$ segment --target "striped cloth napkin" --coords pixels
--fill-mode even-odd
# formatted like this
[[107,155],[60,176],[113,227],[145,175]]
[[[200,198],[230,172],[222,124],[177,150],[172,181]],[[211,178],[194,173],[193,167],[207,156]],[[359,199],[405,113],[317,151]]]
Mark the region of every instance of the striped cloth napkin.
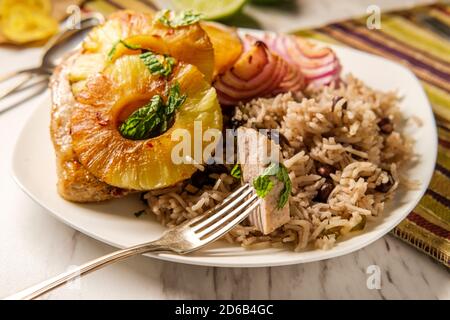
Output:
[[[328,25],[317,29],[300,31],[295,34],[320,40],[349,46],[399,62],[412,70],[421,81],[432,104],[437,122],[439,138],[438,159],[433,178],[425,195],[415,209],[391,232],[396,236],[436,259],[450,268],[450,5],[437,4],[418,8],[382,14],[380,30],[369,30],[366,26],[366,18],[354,19]],[[142,11],[155,9],[151,1],[125,0],[96,0],[85,3],[85,10],[97,10],[107,15],[115,10],[124,8]]]

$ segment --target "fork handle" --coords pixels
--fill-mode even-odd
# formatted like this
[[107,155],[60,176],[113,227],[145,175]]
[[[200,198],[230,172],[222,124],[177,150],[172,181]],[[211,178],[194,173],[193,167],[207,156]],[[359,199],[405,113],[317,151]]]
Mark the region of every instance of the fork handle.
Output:
[[5,298],[5,300],[32,300],[74,279],[104,267],[115,262],[137,255],[150,252],[165,251],[170,251],[169,248],[163,245],[158,240],[153,242],[147,243],[124,249],[116,251],[101,257],[93,260],[66,272],[60,274],[56,276],[31,287]]

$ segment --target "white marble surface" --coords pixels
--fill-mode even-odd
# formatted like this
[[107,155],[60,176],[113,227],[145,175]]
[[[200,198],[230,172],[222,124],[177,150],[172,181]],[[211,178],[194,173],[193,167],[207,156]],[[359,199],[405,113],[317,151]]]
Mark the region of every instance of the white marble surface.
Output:
[[[328,261],[283,267],[248,269],[232,269],[199,267],[163,262],[142,257],[133,258],[84,277],[80,282],[70,287],[63,287],[43,297],[49,299],[249,299],[333,299],[356,298],[379,299],[450,299],[450,272],[426,256],[391,236],[386,236],[373,244],[355,253]],[[43,96],[39,95],[25,104],[0,114],[0,197],[2,205],[0,213],[0,298],[6,296],[67,269],[70,265],[77,265],[112,251],[114,248],[92,239],[66,226],[53,218],[26,196],[13,181],[10,171],[11,154],[19,131],[27,117]],[[39,50],[35,49],[18,52],[4,49],[0,51],[0,70],[4,72],[34,64],[38,59]],[[367,277],[366,270],[369,265],[379,265],[381,272],[381,289],[368,289],[366,283]],[[342,3],[351,1],[332,1]]]

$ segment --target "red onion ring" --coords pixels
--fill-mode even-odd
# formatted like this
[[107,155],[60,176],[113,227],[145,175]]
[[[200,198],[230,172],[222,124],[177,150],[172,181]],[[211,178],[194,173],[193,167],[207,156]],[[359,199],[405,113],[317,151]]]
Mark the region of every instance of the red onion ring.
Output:
[[[273,53],[267,48],[266,44],[250,36],[246,36],[243,40],[245,50],[235,65],[223,74],[218,76],[213,85],[216,89],[218,95],[219,101],[222,105],[235,105],[240,102],[245,102],[257,97],[269,95],[277,89],[289,73],[289,67],[285,60]],[[294,75],[289,75],[291,81]]]
[[326,85],[339,80],[340,76],[341,66],[339,61],[336,55],[332,49],[328,47],[324,47],[301,38],[295,36],[279,35],[266,33],[262,38],[265,41],[269,48],[285,59],[288,63],[296,65],[302,72],[306,79],[307,85],[318,86]]

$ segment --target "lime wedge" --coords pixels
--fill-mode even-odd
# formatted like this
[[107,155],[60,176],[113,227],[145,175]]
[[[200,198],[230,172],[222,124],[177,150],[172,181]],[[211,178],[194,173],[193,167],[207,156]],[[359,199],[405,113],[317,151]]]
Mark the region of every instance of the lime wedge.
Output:
[[224,19],[229,17],[233,15],[240,10],[247,1],[248,0],[223,0],[219,1],[211,0],[171,0],[176,10],[192,10],[195,12],[204,14],[204,19],[211,20],[215,20]]
[[259,5],[273,5],[278,4],[279,0],[251,0],[252,3]]

